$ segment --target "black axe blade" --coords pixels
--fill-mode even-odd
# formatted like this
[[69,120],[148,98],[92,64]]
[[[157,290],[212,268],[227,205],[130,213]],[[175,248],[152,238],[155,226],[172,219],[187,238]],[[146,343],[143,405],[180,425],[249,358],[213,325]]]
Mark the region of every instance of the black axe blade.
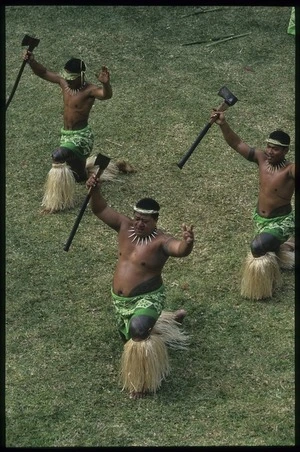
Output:
[[99,153],[96,158],[94,164],[94,166],[99,166],[100,168],[100,170],[102,170],[106,169],[111,159],[108,157],[100,153]]
[[26,34],[23,39],[21,45],[24,46],[28,46],[28,50],[31,51],[33,51],[34,48],[37,47],[40,41],[40,40],[34,37],[32,37],[27,34]]
[[225,86],[224,86],[219,90],[218,95],[223,98],[228,106],[232,106],[238,101],[237,97],[233,95],[229,89]]

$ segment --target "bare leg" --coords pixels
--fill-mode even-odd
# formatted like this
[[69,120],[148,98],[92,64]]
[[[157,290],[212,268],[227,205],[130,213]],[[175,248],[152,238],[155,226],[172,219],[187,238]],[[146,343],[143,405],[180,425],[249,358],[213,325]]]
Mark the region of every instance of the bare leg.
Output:
[[119,171],[125,174],[131,173],[135,173],[136,171],[129,163],[124,160],[118,160],[115,162],[117,167],[118,167]]
[[292,252],[295,251],[295,238],[293,237],[291,237],[279,247],[281,248],[279,249]]

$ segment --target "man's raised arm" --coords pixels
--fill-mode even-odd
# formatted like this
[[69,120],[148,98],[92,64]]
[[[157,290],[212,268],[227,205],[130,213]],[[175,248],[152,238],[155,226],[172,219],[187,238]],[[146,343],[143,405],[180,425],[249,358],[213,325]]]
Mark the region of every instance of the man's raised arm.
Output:
[[167,240],[163,247],[164,251],[168,256],[177,257],[184,257],[189,255],[192,251],[194,244],[194,238],[193,225],[189,226],[183,223],[182,228],[182,240],[178,240],[174,238],[171,238]]
[[100,182],[96,175],[92,175],[86,182],[86,187],[91,190],[90,206],[94,214],[102,221],[114,230],[119,231],[122,222],[126,217],[115,210],[109,206],[106,201],[103,197],[100,191]]
[[107,67],[103,65],[100,73],[97,77],[98,81],[102,83],[102,87],[98,87],[92,90],[90,94],[99,100],[106,100],[111,98],[113,93],[112,92],[112,87],[110,83],[110,73]]
[[248,160],[256,162],[256,152],[254,148],[250,148],[248,144],[241,140],[241,139],[231,128],[227,122],[225,118],[224,112],[213,110],[212,115],[211,113],[211,118],[215,118],[217,116],[215,123],[219,125],[225,140],[230,147],[236,151],[241,155]]
[[58,73],[50,71],[41,64],[36,61],[34,57],[33,53],[27,50],[24,56],[24,60],[28,63],[35,75],[36,75],[41,78],[50,82],[59,84],[62,79],[62,78]]

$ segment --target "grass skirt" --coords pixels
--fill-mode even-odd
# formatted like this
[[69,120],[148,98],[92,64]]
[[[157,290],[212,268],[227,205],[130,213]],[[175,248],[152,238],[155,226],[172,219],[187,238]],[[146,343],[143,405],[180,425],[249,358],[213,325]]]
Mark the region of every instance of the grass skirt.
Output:
[[257,300],[272,297],[273,293],[273,290],[281,285],[281,275],[280,270],[275,253],[269,252],[262,256],[257,258],[253,257],[252,253],[249,253],[244,263],[243,272],[241,283],[241,294],[243,297]]
[[65,163],[53,163],[46,180],[44,194],[42,202],[44,209],[50,212],[54,212],[74,207],[75,203],[74,196],[75,198],[75,190],[76,184],[75,179],[71,170],[69,166]]
[[[44,194],[42,202],[42,206],[46,212],[52,213],[75,207],[75,196],[76,182],[72,171],[69,165],[65,162],[63,163],[53,163],[46,180]],[[109,164],[100,177],[100,181],[108,181],[117,180],[116,177],[120,172],[117,164],[113,162],[109,162]],[[97,156],[92,156],[87,159],[86,164],[86,168],[88,177],[97,171],[99,167],[94,165],[94,162]]]
[[170,374],[170,366],[167,346],[177,349],[186,349],[188,344],[188,337],[181,329],[181,324],[175,320],[174,313],[163,311],[147,339],[142,341],[134,341],[131,339],[125,343],[121,361],[121,368],[120,377],[123,390],[128,390],[129,392],[144,393],[154,393],[160,388],[162,381]]

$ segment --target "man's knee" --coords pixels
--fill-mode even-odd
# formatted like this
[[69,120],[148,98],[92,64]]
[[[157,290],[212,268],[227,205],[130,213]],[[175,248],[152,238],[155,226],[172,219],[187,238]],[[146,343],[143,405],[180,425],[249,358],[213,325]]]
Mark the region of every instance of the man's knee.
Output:
[[85,160],[81,159],[74,154],[70,149],[61,147],[57,149],[52,153],[52,158],[54,163],[62,163],[66,162],[71,169],[74,175],[76,182],[81,182],[87,180],[87,173],[85,167]]
[[267,233],[261,233],[255,237],[251,244],[251,251],[253,256],[256,257],[260,257],[264,255],[268,252],[275,252],[279,249],[281,242],[280,240],[271,234]]
[[132,339],[136,341],[143,340],[147,339],[149,336],[152,329],[156,322],[156,319],[153,318],[149,316],[143,315],[138,315],[140,316],[133,317],[130,322],[129,329],[130,335]]
[[53,151],[52,156],[53,161],[57,163],[63,163],[67,161],[71,156],[70,154],[71,152],[68,148],[60,147]]

